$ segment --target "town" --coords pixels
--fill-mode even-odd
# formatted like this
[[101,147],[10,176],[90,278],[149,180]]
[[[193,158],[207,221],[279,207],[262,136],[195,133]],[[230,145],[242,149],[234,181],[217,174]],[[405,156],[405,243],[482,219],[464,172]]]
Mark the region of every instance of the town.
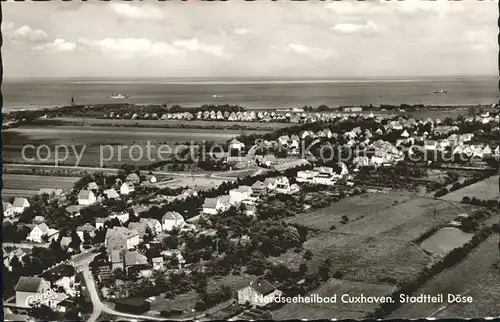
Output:
[[[196,113],[176,112],[161,114],[129,113],[125,118],[136,119],[274,122],[287,119],[288,125],[263,134],[240,134],[220,145],[226,150],[212,154],[200,149],[202,142],[193,147],[196,158],[180,161],[174,159],[147,167],[125,164],[118,169],[89,169],[70,189],[43,187],[33,196],[3,198],[4,321],[37,320],[114,320],[118,319],[159,320],[227,320],[415,317],[432,313],[440,307],[429,304],[424,311],[412,311],[397,301],[399,295],[422,292],[432,281],[446,278],[444,269],[462,271],[470,260],[484,263],[479,273],[496,281],[485,279],[471,286],[475,304],[498,291],[499,245],[494,236],[499,233],[499,205],[500,115],[497,105],[472,111],[470,115],[443,119],[379,113],[351,107],[342,111],[305,111],[301,109],[271,112],[202,108]],[[273,301],[275,297],[314,294],[329,296],[349,291],[354,297],[364,293],[391,297],[396,300],[378,304],[324,306]],[[443,314],[456,315],[462,307],[451,306]],[[106,120],[122,117],[113,112],[100,116]]]

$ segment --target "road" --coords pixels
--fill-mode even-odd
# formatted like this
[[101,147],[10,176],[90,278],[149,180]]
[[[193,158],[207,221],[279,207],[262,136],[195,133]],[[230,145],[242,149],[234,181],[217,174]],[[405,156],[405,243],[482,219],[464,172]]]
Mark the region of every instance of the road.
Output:
[[[91,299],[93,306],[93,311],[91,315],[87,321],[92,322],[97,321],[98,318],[103,312],[111,315],[125,318],[130,319],[154,321],[187,321],[192,320],[192,318],[176,319],[170,319],[145,315],[136,315],[117,311],[105,305],[100,299],[96,288],[96,284],[89,267],[89,264],[95,256],[92,256],[80,261],[80,263],[85,281],[86,287]],[[203,314],[195,318],[200,318],[205,315]]]

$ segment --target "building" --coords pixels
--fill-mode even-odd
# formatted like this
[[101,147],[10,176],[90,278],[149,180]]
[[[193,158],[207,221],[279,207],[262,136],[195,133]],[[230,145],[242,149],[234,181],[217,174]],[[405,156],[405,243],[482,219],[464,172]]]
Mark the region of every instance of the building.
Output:
[[282,295],[282,291],[275,288],[272,284],[265,280],[258,280],[256,281],[252,281],[249,286],[243,288],[237,291],[238,303],[240,304],[244,304],[248,303],[253,306],[258,307],[263,307],[272,302],[273,299]]
[[157,182],[157,178],[152,174],[147,174],[149,175],[146,175],[145,179],[149,182],[151,183],[155,183]]
[[140,180],[139,176],[135,173],[131,173],[127,176],[126,180],[133,184],[137,184],[141,181]]
[[4,218],[14,217],[14,209],[12,205],[8,202],[3,202],[3,214]]
[[26,198],[20,197],[16,197],[12,205],[12,210],[14,214],[19,214],[23,213],[25,209],[27,209],[30,205],[30,204]]
[[245,148],[245,144],[236,139],[234,139],[230,142],[229,146],[229,150],[236,150],[241,151]]
[[98,191],[99,189],[99,187],[96,182],[90,182],[87,187],[88,190],[93,190]]
[[184,218],[177,212],[167,212],[162,218],[162,224],[163,230],[167,231],[171,231],[175,228],[179,229],[183,227],[185,224]]
[[144,300],[144,299],[131,298],[128,298],[124,299],[119,299],[116,301],[115,308],[118,311],[128,312],[130,313],[137,314],[141,314],[150,310],[150,302]]
[[159,256],[160,257],[153,257],[152,260],[152,264],[153,270],[162,270],[164,267],[164,262],[163,257]]
[[124,182],[120,187],[120,194],[125,195],[131,194],[130,193],[135,191],[135,188],[133,183],[131,182]]
[[16,306],[21,307],[29,307],[30,299],[34,299],[37,295],[46,293],[50,291],[51,289],[50,283],[44,279],[39,277],[31,277],[21,276],[14,289],[16,294]]
[[29,241],[33,242],[40,243],[44,241],[44,236],[46,236],[48,242],[54,239],[58,239],[59,231],[54,229],[50,229],[45,223],[41,223],[41,224],[34,225],[32,229],[26,238]]
[[40,188],[39,192],[38,190],[38,195],[47,195],[50,197],[59,197],[64,194],[62,189],[44,188]]
[[162,230],[162,225],[158,220],[150,218],[140,218],[139,222],[130,222],[128,226],[130,230],[134,229],[138,232],[140,237],[141,237],[145,236],[148,229],[148,227],[150,231],[153,236],[161,232]]
[[255,195],[260,195],[266,192],[266,188],[263,183],[262,181],[257,181],[251,186],[252,192]]
[[43,274],[42,277],[48,281],[54,288],[59,287],[63,288],[65,293],[71,295],[75,295],[76,291],[75,288],[75,278],[76,272],[74,267],[70,265],[66,264],[62,264],[51,269]]
[[362,107],[354,106],[352,107],[343,107],[342,110],[344,113],[358,113],[362,112]]
[[85,232],[87,232],[88,233],[90,237],[94,237],[95,235],[96,228],[89,224],[90,223],[85,223],[85,224],[76,228],[76,231],[82,242],[84,241]]
[[122,227],[113,227],[112,229],[108,229],[106,233],[105,240],[105,247],[107,247],[109,253],[113,250],[127,249],[126,250],[135,248],[139,243],[139,233],[135,230],[130,230],[126,228]]
[[108,198],[106,199],[119,199],[120,197],[118,193],[117,193],[115,189],[108,189],[103,191],[104,195]]
[[250,198],[253,192],[251,187],[247,186],[239,186],[238,188],[230,190],[229,192],[230,200],[231,204],[236,205],[236,204],[240,204],[243,200],[248,199]]
[[81,205],[85,205],[83,206],[94,204],[96,201],[96,197],[92,191],[88,190],[81,190],[79,194],[78,195],[78,204]]
[[215,198],[206,198],[203,205],[203,213],[206,214],[214,215],[218,213],[219,211],[223,211],[224,209],[224,205],[221,199],[217,197]]
[[80,209],[83,207],[80,205],[72,205],[65,208],[66,211],[70,217],[76,217],[80,216]]

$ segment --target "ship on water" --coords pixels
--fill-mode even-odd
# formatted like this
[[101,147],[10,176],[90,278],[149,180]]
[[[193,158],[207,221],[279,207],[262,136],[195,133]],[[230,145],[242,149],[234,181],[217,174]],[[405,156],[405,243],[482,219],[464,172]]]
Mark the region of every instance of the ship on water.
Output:
[[119,93],[117,94],[112,93],[111,96],[110,96],[106,98],[113,99],[125,99],[131,97],[128,95],[124,95]]
[[436,90],[432,93],[437,94],[446,94],[448,92],[447,89],[439,89],[441,90]]

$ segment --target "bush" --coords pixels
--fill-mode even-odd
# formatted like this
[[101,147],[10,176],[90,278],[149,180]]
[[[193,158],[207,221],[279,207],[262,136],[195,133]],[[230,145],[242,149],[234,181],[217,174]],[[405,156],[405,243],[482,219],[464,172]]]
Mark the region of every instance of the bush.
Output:
[[436,197],[440,197],[445,195],[449,192],[447,188],[443,188],[439,190],[433,195]]
[[331,230],[335,230],[336,228],[335,224],[334,226],[333,224],[332,227],[331,225],[329,229]]

